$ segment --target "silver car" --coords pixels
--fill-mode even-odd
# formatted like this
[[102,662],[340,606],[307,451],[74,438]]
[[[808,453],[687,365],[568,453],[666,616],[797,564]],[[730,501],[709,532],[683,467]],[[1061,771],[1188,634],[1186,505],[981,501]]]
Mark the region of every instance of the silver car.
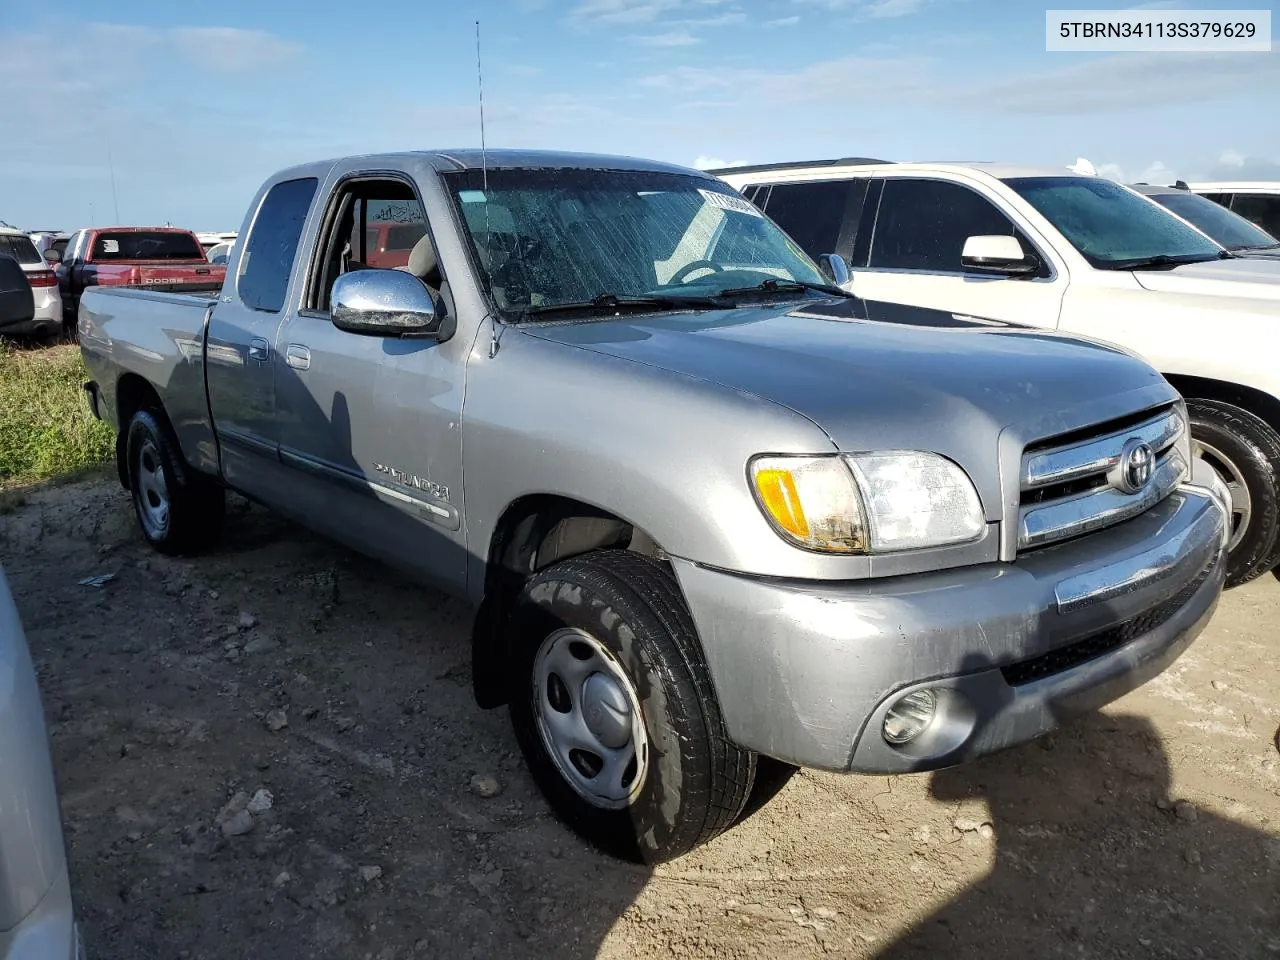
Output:
[[82,960],[84,952],[75,921],[64,847],[59,804],[52,770],[42,704],[24,633],[4,575],[0,570],[0,960]]
[[31,286],[35,303],[34,317],[28,325],[4,330],[6,334],[46,336],[60,332],[63,327],[62,299],[55,274],[51,266],[44,258],[29,235],[13,227],[0,225],[0,254],[8,254],[19,262]]

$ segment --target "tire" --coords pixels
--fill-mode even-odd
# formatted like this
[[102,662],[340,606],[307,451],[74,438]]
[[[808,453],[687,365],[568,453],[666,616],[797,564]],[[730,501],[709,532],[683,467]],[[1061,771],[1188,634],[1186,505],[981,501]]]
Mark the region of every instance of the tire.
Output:
[[756,755],[729,740],[690,614],[670,569],[656,560],[627,551],[603,550],[564,560],[536,574],[526,585],[511,619],[512,682],[509,708],[514,730],[531,773],[557,816],[591,844],[614,856],[648,865],[674,859],[711,840],[734,823],[747,802],[755,778]]
[[1263,420],[1243,409],[1220,401],[1188,399],[1187,406],[1197,454],[1211,464],[1233,492],[1233,532],[1228,557],[1227,586],[1237,586],[1250,581],[1275,566],[1280,556],[1280,498],[1277,479],[1280,475],[1280,436]]
[[200,552],[218,541],[225,513],[225,494],[220,485],[192,471],[186,466],[167,420],[157,411],[143,409],[135,413],[128,425],[125,448],[130,492],[139,524],[144,536],[155,549],[166,554],[186,554]]

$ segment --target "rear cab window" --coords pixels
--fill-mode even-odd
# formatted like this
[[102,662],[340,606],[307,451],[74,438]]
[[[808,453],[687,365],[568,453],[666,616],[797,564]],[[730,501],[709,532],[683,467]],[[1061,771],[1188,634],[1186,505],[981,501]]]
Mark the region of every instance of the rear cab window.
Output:
[[104,231],[96,234],[89,259],[93,262],[132,261],[204,260],[204,253],[194,235],[180,232],[117,231]]
[[1273,236],[1280,234],[1280,194],[1235,193],[1229,207],[1232,211],[1249,220]]
[[280,182],[270,188],[259,209],[240,258],[237,291],[242,303],[251,309],[278,313],[283,307],[299,242],[319,181],[313,177]]

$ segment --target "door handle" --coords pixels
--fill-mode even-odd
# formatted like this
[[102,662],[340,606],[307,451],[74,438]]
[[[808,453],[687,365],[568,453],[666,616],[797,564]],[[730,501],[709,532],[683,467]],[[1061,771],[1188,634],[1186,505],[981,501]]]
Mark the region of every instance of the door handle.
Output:
[[249,359],[257,361],[265,361],[268,359],[270,347],[268,341],[262,338],[254,338],[249,341],[248,354]]
[[287,347],[286,356],[286,362],[289,367],[301,370],[306,370],[310,368],[311,357],[309,348],[304,345],[298,344],[291,344]]

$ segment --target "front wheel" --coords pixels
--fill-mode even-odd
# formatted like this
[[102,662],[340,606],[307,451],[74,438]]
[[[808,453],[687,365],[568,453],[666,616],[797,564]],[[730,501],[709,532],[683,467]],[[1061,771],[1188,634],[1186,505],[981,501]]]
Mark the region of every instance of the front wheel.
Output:
[[745,806],[755,777],[756,755],[730,742],[690,616],[670,569],[653,559],[625,551],[600,551],[559,562],[534,576],[525,587],[512,622],[515,657],[510,712],[517,739],[534,778],[557,816],[591,843],[614,856],[650,864],[677,858],[729,828]]
[[1248,582],[1275,566],[1280,556],[1280,539],[1277,535],[1280,522],[1280,497],[1277,471],[1280,466],[1280,436],[1263,420],[1243,409],[1220,401],[1189,399],[1187,405],[1196,453],[1216,471],[1230,492],[1232,513],[1227,568],[1227,586],[1235,586]]

